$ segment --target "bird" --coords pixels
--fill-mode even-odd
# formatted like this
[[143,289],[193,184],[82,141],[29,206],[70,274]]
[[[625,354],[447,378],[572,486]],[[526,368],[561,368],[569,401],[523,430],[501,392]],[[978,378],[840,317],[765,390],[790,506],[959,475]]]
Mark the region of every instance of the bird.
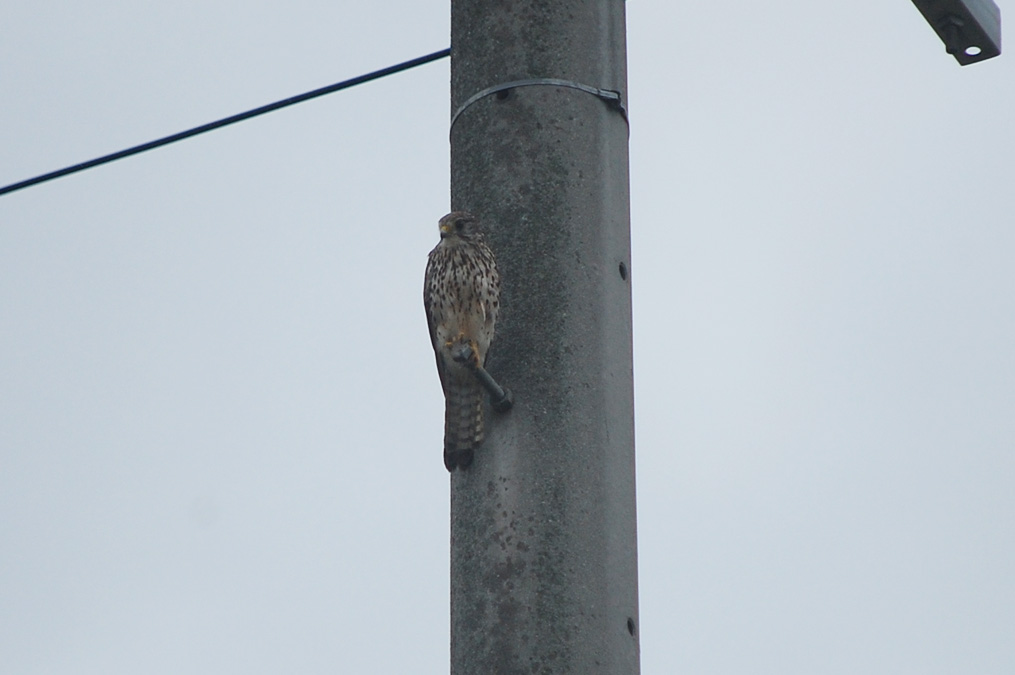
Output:
[[439,219],[440,241],[429,254],[424,277],[423,300],[438,371],[445,399],[444,465],[449,472],[469,467],[484,436],[483,389],[474,374],[476,366],[483,366],[494,337],[500,302],[500,278],[494,254],[486,242],[477,217],[467,211],[454,211]]

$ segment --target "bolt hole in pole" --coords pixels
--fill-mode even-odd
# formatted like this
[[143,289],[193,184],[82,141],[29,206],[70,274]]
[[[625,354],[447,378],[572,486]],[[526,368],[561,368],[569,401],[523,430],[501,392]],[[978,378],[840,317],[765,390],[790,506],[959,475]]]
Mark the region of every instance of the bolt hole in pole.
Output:
[[619,262],[619,272],[621,279],[626,281],[628,276],[628,268],[624,262]]
[[627,629],[629,633],[632,637],[635,635],[635,631],[636,627],[633,618],[628,618],[626,623]]
[[964,51],[967,55],[971,56],[975,56],[980,54],[982,50],[979,46],[968,46]]

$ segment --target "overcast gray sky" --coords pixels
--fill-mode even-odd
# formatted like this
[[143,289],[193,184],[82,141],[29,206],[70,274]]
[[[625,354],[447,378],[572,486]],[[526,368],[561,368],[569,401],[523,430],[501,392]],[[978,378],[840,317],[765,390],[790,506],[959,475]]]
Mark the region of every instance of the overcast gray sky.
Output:
[[[644,673],[1015,673],[1015,180],[1015,67],[1008,56],[960,69],[909,0],[648,2],[628,2],[642,664]],[[441,463],[442,401],[420,300],[423,266],[448,202],[448,64],[446,60],[188,141],[0,198],[0,658],[5,674],[442,673],[448,670],[448,477]],[[391,0],[368,3],[62,1],[0,5],[0,184],[6,184],[448,46],[448,2]]]

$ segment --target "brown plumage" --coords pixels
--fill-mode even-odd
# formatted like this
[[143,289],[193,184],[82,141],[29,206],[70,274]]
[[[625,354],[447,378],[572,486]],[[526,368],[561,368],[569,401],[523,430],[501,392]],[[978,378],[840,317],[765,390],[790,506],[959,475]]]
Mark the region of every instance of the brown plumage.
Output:
[[444,462],[449,471],[470,466],[474,451],[483,439],[483,390],[466,361],[483,365],[494,334],[499,305],[500,280],[493,254],[483,238],[477,219],[467,212],[456,211],[444,216],[439,222],[441,241],[429,254],[424,283],[424,303],[439,374],[446,399],[444,453]]

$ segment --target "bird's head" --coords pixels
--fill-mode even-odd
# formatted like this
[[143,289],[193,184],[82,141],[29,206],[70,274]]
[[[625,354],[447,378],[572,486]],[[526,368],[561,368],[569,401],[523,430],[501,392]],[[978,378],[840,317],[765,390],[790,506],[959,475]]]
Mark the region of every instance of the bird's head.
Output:
[[460,238],[467,241],[475,238],[479,236],[479,230],[478,221],[476,217],[470,213],[463,211],[455,211],[446,215],[440,219],[439,224],[440,235],[441,239],[451,239]]

